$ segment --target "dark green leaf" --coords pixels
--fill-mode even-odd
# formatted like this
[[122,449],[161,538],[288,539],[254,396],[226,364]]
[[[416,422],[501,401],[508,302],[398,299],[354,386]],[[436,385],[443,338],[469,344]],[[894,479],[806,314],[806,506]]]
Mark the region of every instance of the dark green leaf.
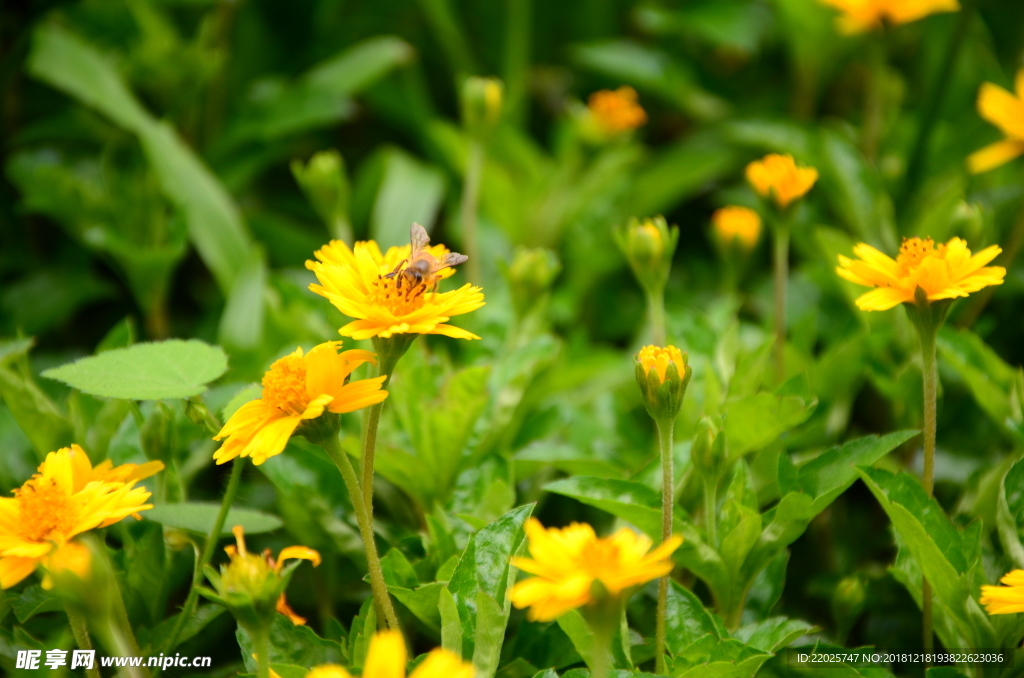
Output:
[[[143,513],[144,517],[164,525],[207,535],[213,527],[221,504],[192,502],[189,503],[167,504],[157,505]],[[275,530],[282,526],[282,521],[276,516],[250,509],[231,508],[229,511],[222,530],[222,535],[230,535],[233,526],[241,524],[246,534],[256,534]]]

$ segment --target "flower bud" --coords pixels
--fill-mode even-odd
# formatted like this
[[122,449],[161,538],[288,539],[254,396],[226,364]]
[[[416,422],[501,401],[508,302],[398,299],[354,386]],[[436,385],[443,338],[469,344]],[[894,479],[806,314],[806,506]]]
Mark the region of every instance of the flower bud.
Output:
[[860,577],[856,576],[848,576],[839,582],[833,592],[831,603],[831,611],[836,624],[842,629],[849,630],[864,610],[866,595],[865,587]]
[[601,90],[593,93],[589,96],[586,109],[580,109],[576,116],[581,136],[587,141],[597,144],[624,137],[647,122],[647,114],[639,104],[636,90],[628,86],[622,86],[615,90]]
[[222,426],[218,420],[212,414],[199,396],[195,396],[186,400],[185,407],[185,413],[188,419],[197,425],[206,428],[211,434],[215,434],[220,430]]
[[290,166],[293,176],[314,209],[333,237],[351,243],[352,237],[349,213],[351,191],[342,156],[335,150],[316,152],[305,166],[300,159],[293,160]]
[[679,232],[676,226],[669,227],[662,216],[641,221],[633,217],[626,227],[617,229],[615,233],[616,241],[630,265],[637,279],[649,294],[658,295],[663,291],[671,268],[671,262],[677,246]]
[[664,347],[646,346],[635,355],[635,368],[637,381],[646,407],[651,417],[660,423],[674,421],[680,410],[692,372],[688,364],[688,355],[673,346]]
[[500,118],[503,89],[502,83],[499,79],[491,77],[478,77],[474,76],[466,79],[463,84],[461,96],[463,123],[467,132],[472,136],[478,139],[488,136],[494,130]]
[[555,253],[545,248],[535,248],[519,247],[514,251],[511,263],[503,266],[503,271],[510,287],[513,303],[518,315],[522,317],[540,300],[545,296],[555,278],[561,272],[561,265]]
[[761,230],[761,219],[757,212],[749,208],[740,206],[728,206],[716,210],[712,216],[713,232],[716,244],[724,255],[737,250],[743,254],[749,253],[757,244]]
[[703,479],[716,483],[725,473],[728,467],[728,457],[725,445],[725,436],[720,434],[712,419],[705,417],[700,420],[692,445],[690,457],[692,465],[696,471]]

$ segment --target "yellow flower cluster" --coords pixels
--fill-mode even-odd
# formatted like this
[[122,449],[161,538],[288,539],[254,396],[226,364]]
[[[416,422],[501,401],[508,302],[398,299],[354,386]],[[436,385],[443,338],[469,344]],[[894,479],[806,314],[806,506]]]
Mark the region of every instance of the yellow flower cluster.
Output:
[[818,179],[818,171],[811,167],[798,167],[791,155],[769,154],[760,160],[752,162],[746,167],[746,178],[760,196],[767,198],[772,198],[780,209],[784,209],[811,189]]
[[959,11],[960,7],[957,0],[820,0],[825,4],[835,8],[841,12],[838,22],[841,31],[845,33],[857,33],[879,27],[886,21],[895,24],[903,24],[913,22],[935,13]]
[[155,474],[164,468],[163,462],[155,461],[140,465],[126,464],[115,467],[109,459],[94,467],[80,446],[74,444],[47,455],[35,474],[14,492],[14,498],[0,498],[0,588],[10,588],[27,577],[40,565],[82,572],[89,558],[76,545],[66,552],[62,552],[74,537],[86,531],[111,525],[128,516],[140,517],[139,512],[153,507],[147,501],[151,494],[143,487],[135,487],[137,482]]
[[[371,640],[360,678],[405,678],[408,658],[405,643],[400,633],[393,631],[382,631],[374,636]],[[473,678],[476,672],[472,664],[463,661],[453,653],[441,648],[437,648],[429,653],[408,678]],[[307,673],[305,678],[352,678],[351,674],[342,666],[334,664],[315,666]]]

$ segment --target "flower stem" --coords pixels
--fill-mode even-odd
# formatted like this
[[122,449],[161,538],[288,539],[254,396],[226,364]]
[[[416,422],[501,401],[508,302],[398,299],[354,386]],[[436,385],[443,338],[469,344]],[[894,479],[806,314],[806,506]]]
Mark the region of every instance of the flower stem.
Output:
[[265,626],[261,624],[252,630],[253,648],[257,663],[257,678],[270,678],[269,634],[269,629]]
[[340,471],[351,498],[366,553],[371,588],[379,615],[390,629],[400,630],[399,623],[388,593],[375,541],[372,523],[372,514],[367,511],[367,503],[364,498],[354,469],[336,436],[330,436],[319,443]]
[[[613,635],[613,631],[605,624],[599,623],[591,626],[594,634],[594,644],[595,648],[593,658],[593,664],[591,674],[591,678],[608,678],[611,661],[611,655],[612,651],[611,646]],[[663,654],[660,654],[660,665],[664,666],[664,661]]]
[[705,524],[708,541],[712,548],[718,550],[717,525],[717,487],[718,483],[717,479],[711,478],[704,478],[704,502]]
[[[672,537],[674,498],[675,490],[673,460],[673,437],[674,421],[670,419],[665,421],[656,421],[658,431],[662,466],[662,544]],[[660,674],[666,674],[665,657],[666,637],[667,594],[671,575],[667,574],[659,580],[656,620],[656,671]]]
[[481,281],[481,275],[477,228],[477,215],[480,184],[483,168],[483,162],[484,152],[482,142],[472,138],[469,142],[466,172],[461,200],[461,213],[463,225],[463,239],[468,257],[467,266],[467,277],[472,284],[479,285]]
[[654,292],[648,292],[646,295],[648,310],[650,316],[652,339],[652,344],[659,347],[665,347],[667,338],[666,331],[666,319],[664,303],[664,289]]
[[[94,650],[92,645],[88,630],[88,625],[85,617],[73,608],[69,604],[65,609],[73,635],[79,650]],[[86,675],[90,678],[102,678],[95,660],[91,668],[86,669]]]
[[216,520],[207,537],[200,557],[196,562],[190,590],[181,612],[170,636],[164,646],[162,652],[168,654],[176,647],[178,639],[183,630],[185,625],[193,615],[198,599],[198,588],[201,583],[204,569],[210,562],[226,521],[227,516],[237,491],[244,463],[243,458],[237,457],[233,461],[229,479]]
[[785,378],[786,305],[788,274],[788,263],[790,227],[787,217],[782,217],[778,222],[774,231],[773,266],[774,284],[774,326],[776,338],[774,348],[774,358],[777,380],[781,384]]
[[[937,383],[936,344],[937,326],[919,327],[922,355],[923,390],[924,404],[924,452],[923,485],[928,497],[933,496],[934,480],[934,460],[936,440],[936,399]],[[933,649],[932,593],[930,583],[922,576],[923,647],[927,654]]]
[[865,156],[871,161],[875,160],[882,129],[885,102],[884,97],[886,70],[885,36],[880,32],[869,39],[868,50],[868,72],[864,104],[861,146]]

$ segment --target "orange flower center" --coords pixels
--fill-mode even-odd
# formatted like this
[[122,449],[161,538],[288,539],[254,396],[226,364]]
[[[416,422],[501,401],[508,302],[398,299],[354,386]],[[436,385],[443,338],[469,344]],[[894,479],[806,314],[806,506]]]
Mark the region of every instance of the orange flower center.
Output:
[[17,493],[20,520],[19,529],[21,536],[30,541],[42,542],[52,539],[62,542],[64,536],[74,528],[77,516],[71,497],[51,479],[41,478],[25,484]]
[[379,276],[373,283],[369,296],[369,300],[372,304],[386,308],[394,317],[402,317],[421,309],[426,299],[426,288],[422,283],[418,283],[404,275],[404,267],[396,275],[390,278]]
[[940,244],[936,247],[931,238],[922,239],[917,237],[903,239],[897,258],[897,262],[901,276],[906,276],[918,268],[925,259],[930,258],[944,259],[946,254],[946,244]]
[[263,388],[262,399],[268,404],[287,414],[298,415],[304,412],[310,400],[306,388],[306,365],[302,357],[290,355],[276,361],[264,376],[262,382]]

